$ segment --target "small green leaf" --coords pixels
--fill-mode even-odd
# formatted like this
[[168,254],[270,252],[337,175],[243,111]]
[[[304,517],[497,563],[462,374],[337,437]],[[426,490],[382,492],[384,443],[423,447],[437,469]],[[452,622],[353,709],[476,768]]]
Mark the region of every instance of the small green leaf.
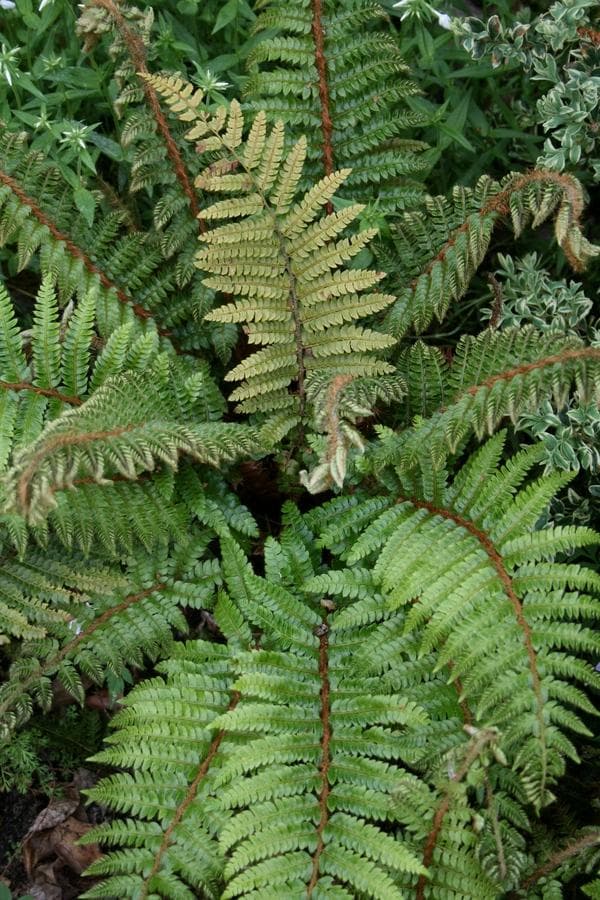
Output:
[[74,198],[75,204],[83,216],[87,224],[91,227],[93,223],[95,210],[95,199],[92,193],[81,186],[74,191]]

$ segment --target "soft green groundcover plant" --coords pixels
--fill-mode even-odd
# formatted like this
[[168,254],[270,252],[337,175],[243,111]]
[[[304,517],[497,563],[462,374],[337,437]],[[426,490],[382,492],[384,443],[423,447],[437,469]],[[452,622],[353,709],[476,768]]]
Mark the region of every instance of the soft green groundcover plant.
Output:
[[58,684],[82,704],[93,685],[128,686],[103,748],[90,761],[103,775],[88,795],[112,813],[88,837],[107,851],[89,870],[88,898],[555,898],[574,887],[599,897],[600,833],[590,808],[599,747],[594,743],[599,575],[588,563],[599,536],[589,527],[551,521],[547,508],[575,474],[552,460],[533,420],[547,409],[592,409],[600,394],[600,351],[578,327],[588,303],[569,282],[561,282],[559,328],[523,302],[517,267],[502,262],[515,292],[482,323],[469,316],[452,346],[440,346],[434,331],[463,301],[499,234],[505,243],[541,227],[576,273],[593,267],[600,250],[586,236],[584,190],[571,172],[539,166],[455,188],[448,196],[428,196],[424,181],[433,157],[413,132],[425,119],[410,103],[419,91],[384,12],[369,0],[276,0],[258,5],[247,75],[231,100],[152,65],[152,17],[112,0],[89,0],[76,25],[87,52],[112,67],[116,152],[98,180],[78,172],[91,204],[77,203],[71,178],[13,124],[2,130],[0,156],[0,239],[15,269],[29,271],[37,286],[28,301],[0,286],[1,517],[0,620],[5,677],[0,692],[1,737],[7,741],[50,708]]

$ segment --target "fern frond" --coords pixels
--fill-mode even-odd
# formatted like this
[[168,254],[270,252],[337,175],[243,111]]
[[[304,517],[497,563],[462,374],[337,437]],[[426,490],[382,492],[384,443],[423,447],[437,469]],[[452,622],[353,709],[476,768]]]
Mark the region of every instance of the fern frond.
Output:
[[[95,874],[152,871],[152,881],[147,889],[166,897],[177,896],[173,885],[157,880],[161,870],[182,876],[177,847],[187,844],[187,858],[206,858],[205,831],[218,840],[223,897],[322,893],[326,896],[402,897],[399,878],[413,878],[423,871],[413,851],[381,824],[398,820],[388,794],[405,776],[390,762],[399,757],[395,741],[425,723],[423,711],[399,695],[393,676],[383,685],[356,672],[350,648],[358,637],[358,631],[335,632],[335,617],[287,588],[297,566],[312,572],[309,552],[297,534],[307,533],[300,517],[288,511],[290,534],[278,544],[271,540],[267,553],[269,577],[256,577],[239,547],[229,540],[224,542],[224,573],[229,594],[216,609],[218,624],[235,623],[234,633],[246,633],[241,643],[209,650],[219,657],[219,687],[215,689],[206,665],[207,645],[199,642],[180,649],[167,667],[167,685],[154,683],[136,691],[116,724],[120,729],[101,759],[135,770],[133,775],[116,775],[94,788],[94,797],[136,818],[174,822],[174,810],[190,790],[190,771],[196,772],[197,786],[184,814],[199,830],[185,829],[182,815],[173,827],[164,823],[161,864],[150,865],[161,842],[145,824],[124,835],[121,825],[102,829],[111,842],[136,847],[143,843],[144,851],[123,859],[116,853],[97,866]],[[250,634],[242,619],[262,628],[261,649],[248,649]],[[194,691],[194,710],[180,705],[189,679],[201,689]],[[212,746],[210,773],[204,763],[202,780],[190,757],[208,760]],[[154,738],[140,745],[140,735],[152,723]],[[164,796],[165,772],[173,788],[166,808]],[[237,672],[234,681],[223,682],[227,669]],[[209,723],[212,745],[200,734]],[[201,877],[200,864],[188,876]],[[219,714],[217,706],[230,706]]]
[[192,530],[170,554],[164,546],[146,557],[140,556],[122,572],[89,559],[79,561],[77,556],[70,566],[60,563],[58,553],[31,554],[31,566],[7,559],[4,570],[5,597],[17,615],[26,604],[19,604],[17,594],[38,591],[30,603],[36,628],[28,631],[10,670],[8,679],[0,688],[0,720],[3,730],[7,731],[27,720],[32,712],[32,700],[47,709],[52,698],[52,681],[56,678],[78,701],[82,702],[84,679],[101,685],[109,674],[120,678],[133,667],[143,668],[149,660],[163,658],[172,651],[174,630],[184,634],[188,628],[181,608],[187,606],[213,606],[215,589],[221,582],[220,568],[216,561],[206,556],[207,540],[199,529]]
[[509,417],[515,424],[521,412],[536,408],[544,397],[553,396],[559,407],[563,405],[572,387],[589,399],[596,397],[600,383],[600,353],[597,348],[583,346],[576,337],[540,334],[532,328],[510,329],[499,333],[488,330],[476,337],[465,336],[458,344],[451,367],[439,352],[419,347],[403,356],[400,371],[408,384],[420,384],[424,366],[426,379],[432,374],[430,394],[416,392],[407,411],[411,414],[417,413],[412,425],[397,433],[380,430],[381,443],[375,447],[368,464],[378,471],[391,464],[405,471],[419,466],[421,460],[428,459],[435,469],[441,469],[449,454],[457,451],[474,432],[479,440],[495,430],[505,417]]
[[581,184],[572,176],[544,170],[534,170],[524,175],[510,174],[498,183],[484,175],[473,189],[455,187],[451,198],[428,197],[423,211],[407,213],[398,227],[395,236],[397,254],[392,262],[394,286],[399,298],[388,314],[386,324],[391,333],[400,338],[412,326],[419,334],[426,329],[434,318],[442,320],[451,304],[462,298],[487,252],[494,226],[508,218],[517,238],[526,227],[537,227],[553,215],[556,241],[575,270],[580,272],[600,250],[584,237],[581,226],[583,199]]
[[[580,697],[565,684],[564,678],[579,679],[579,667],[568,662],[578,652],[586,652],[598,642],[586,626],[574,622],[598,615],[598,603],[573,591],[579,586],[598,591],[598,576],[577,566],[547,564],[556,544],[582,546],[593,538],[588,531],[571,530],[554,537],[552,529],[537,532],[533,541],[529,534],[550,499],[568,478],[560,472],[519,489],[519,484],[537,459],[537,452],[526,451],[512,464],[493,474],[494,462],[503,443],[501,434],[472,459],[465,471],[433,501],[419,490],[415,478],[406,480],[418,494],[388,502],[382,512],[370,505],[371,522],[347,554],[348,566],[374,559],[373,576],[376,588],[384,593],[384,608],[407,608],[404,631],[419,633],[422,653],[439,648],[439,665],[451,665],[451,681],[460,680],[461,692],[482,724],[493,725],[501,732],[500,746],[520,773],[530,801],[539,807],[550,800],[549,786],[563,771],[565,757],[573,758],[575,751],[563,728],[587,731],[575,713],[562,704],[581,706]],[[364,651],[373,662],[386,659],[376,634],[365,642]],[[551,598],[556,622],[547,628],[548,604],[541,601],[544,596]],[[555,648],[562,648],[571,656],[555,662]],[[498,645],[495,636],[502,621],[503,644]],[[480,635],[474,647],[472,633]]]
[[385,212],[393,214],[415,205],[422,191],[420,181],[429,166],[421,152],[427,145],[401,137],[408,127],[423,123],[423,117],[409,110],[405,99],[418,92],[416,84],[407,77],[409,69],[401,58],[393,36],[382,29],[383,10],[378,4],[365,0],[344,8],[328,0],[297,4],[293,9],[278,0],[272,0],[261,13],[253,30],[259,37],[248,58],[249,77],[245,92],[252,110],[266,110],[271,121],[282,119],[294,140],[302,133],[308,134],[306,181],[303,187],[342,167],[352,170],[339,196],[368,204],[377,196],[377,206]]
[[260,451],[252,432],[244,426],[214,422],[198,423],[194,412],[198,387],[188,381],[188,397],[178,391],[180,384],[168,377],[170,371],[163,366],[163,373],[118,375],[107,381],[79,408],[66,411],[59,418],[48,424],[37,439],[15,454],[12,467],[5,476],[6,511],[21,513],[33,524],[41,521],[56,505],[55,493],[88,481],[100,484],[111,483],[116,476],[134,480],[143,472],[153,470],[159,463],[175,470],[181,453],[212,465]]
[[116,731],[108,748],[96,757],[96,761],[133,770],[133,774],[116,774],[89,791],[89,797],[136,818],[100,826],[89,839],[126,848],[102,858],[87,871],[89,875],[110,876],[82,896],[89,897],[128,896],[194,897],[201,891],[203,896],[217,898],[222,865],[215,833],[220,816],[215,805],[213,765],[217,763],[224,732],[213,727],[215,718],[228,708],[234,709],[238,698],[232,688],[233,677],[230,653],[227,647],[203,640],[185,645],[176,645],[169,660],[158,667],[168,678],[148,681],[130,694],[123,710],[113,720]]
[[[383,396],[387,391],[368,386],[368,380],[394,372],[390,365],[376,356],[395,343],[389,336],[353,323],[390,305],[392,296],[370,292],[383,274],[346,266],[375,235],[370,229],[346,238],[341,235],[361,211],[359,205],[341,215],[321,213],[349,173],[344,170],[327,175],[294,203],[306,145],[302,139],[287,154],[283,154],[283,126],[279,122],[269,131],[264,114],[257,115],[245,141],[243,137],[244,114],[234,101],[225,115],[223,108],[213,117],[201,106],[202,94],[178,78],[146,77],[174,112],[192,126],[186,137],[198,141],[203,151],[219,151],[219,155],[195,182],[206,191],[234,195],[214,203],[202,212],[206,221],[227,220],[204,235],[196,263],[207,275],[205,285],[233,296],[234,301],[208,314],[207,319],[227,323],[244,322],[249,344],[262,346],[227,374],[226,379],[242,382],[231,396],[240,412],[287,411],[292,421],[305,420],[309,395],[317,402],[311,411],[319,426],[330,432],[333,454],[323,464],[339,484],[344,480],[346,448],[349,442],[360,443],[349,423],[336,427],[322,389],[312,389],[313,384],[357,381],[356,389],[365,400]],[[359,414],[368,416],[369,410],[362,407]],[[398,396],[398,382],[391,394]]]

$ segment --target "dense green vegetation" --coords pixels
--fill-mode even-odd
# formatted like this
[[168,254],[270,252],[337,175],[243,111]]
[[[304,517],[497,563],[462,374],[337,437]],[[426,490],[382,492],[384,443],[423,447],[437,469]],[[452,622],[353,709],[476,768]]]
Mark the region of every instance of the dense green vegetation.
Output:
[[53,853],[74,874],[49,879],[64,896],[154,898],[600,898],[599,744],[597,734],[600,452],[599,220],[593,215],[600,177],[600,25],[596,0],[434,7],[425,0],[260,0],[157,0],[147,3],[6,0],[0,4],[0,810],[8,819],[18,796],[64,801],[60,849],[40,850],[30,818],[4,849],[5,889],[39,891]]

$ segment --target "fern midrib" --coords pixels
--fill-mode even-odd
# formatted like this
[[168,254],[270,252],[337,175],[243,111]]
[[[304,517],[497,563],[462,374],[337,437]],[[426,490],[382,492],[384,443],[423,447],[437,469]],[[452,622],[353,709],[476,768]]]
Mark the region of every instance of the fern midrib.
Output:
[[[492,738],[492,732],[482,731],[477,735],[464,759],[463,763],[451,777],[444,791],[443,796],[435,811],[432,826],[428,834],[423,851],[422,863],[425,868],[429,869],[433,860],[433,855],[442,827],[444,819],[450,807],[452,796],[452,785],[461,783],[469,772],[472,765],[477,759],[486,743],[489,743]],[[425,900],[425,889],[430,882],[426,874],[420,874],[416,889],[415,900]]]
[[417,508],[425,509],[434,515],[450,520],[470,533],[480,544],[486,553],[502,584],[505,593],[513,609],[517,623],[523,636],[536,704],[536,718],[539,730],[539,740],[541,751],[541,767],[540,794],[543,798],[546,788],[548,759],[547,761],[546,727],[544,716],[544,704],[540,677],[537,664],[537,654],[534,647],[531,629],[525,617],[522,604],[513,587],[511,578],[505,566],[501,555],[488,535],[480,529],[471,521],[461,516],[451,509],[437,507],[432,503],[412,497],[398,497],[396,502],[408,502]]
[[[327,65],[325,54],[325,38],[322,20],[322,0],[311,0],[312,16],[311,30],[315,47],[315,60],[318,76],[318,83],[320,103],[321,128],[323,137],[322,152],[323,164],[325,175],[330,175],[335,170],[332,140],[333,126],[331,117]],[[329,215],[333,210],[333,206],[330,200],[326,207]]]
[[511,892],[508,896],[508,900],[517,900],[517,898],[522,896],[522,892],[532,887],[542,878],[549,874],[565,862],[582,852],[597,845],[600,845],[600,831],[585,835],[579,839],[569,844],[561,850],[552,855],[546,862],[538,868],[520,884],[518,892]]
[[585,347],[577,349],[566,350],[558,354],[552,355],[533,362],[520,365],[492,376],[482,382],[467,389],[457,397],[457,401],[462,396],[476,394],[482,387],[491,388],[500,381],[508,381],[520,375],[524,375],[542,368],[560,364],[575,360],[588,358],[600,360],[600,348]]
[[329,809],[328,802],[330,790],[330,785],[328,775],[331,762],[331,750],[330,746],[332,734],[330,718],[331,711],[329,671],[329,648],[327,614],[325,614],[322,624],[319,628],[319,664],[318,669],[321,680],[320,699],[321,708],[320,715],[322,727],[320,774],[321,780],[321,788],[318,799],[320,810],[320,818],[317,828],[317,845],[312,860],[312,869],[311,876],[307,889],[307,897],[312,897],[318,882],[320,873],[319,869],[320,859],[325,846],[323,834],[329,820]]
[[29,391],[45,397],[58,400],[69,405],[78,406],[84,403],[80,396],[73,395],[66,395],[55,389],[51,388],[44,388],[25,381],[19,382],[8,382],[0,380],[0,388],[10,391]]
[[128,425],[116,427],[108,430],[75,434],[68,434],[60,435],[43,445],[39,451],[33,455],[29,464],[24,470],[18,481],[17,492],[21,509],[27,514],[29,507],[29,488],[31,480],[36,471],[38,465],[47,455],[55,450],[68,446],[74,446],[107,439],[113,437],[118,437],[139,428],[143,427],[144,423],[133,423]]
[[303,332],[297,288],[297,279],[293,269],[292,260],[287,250],[285,238],[281,231],[275,213],[266,204],[266,199],[262,198],[272,220],[274,230],[277,236],[281,255],[283,259],[289,282],[288,302],[292,316],[294,329],[295,351],[298,371],[297,376],[297,390],[299,402],[299,417],[302,422],[304,418],[306,403],[306,392],[305,381],[306,377],[305,362],[305,349],[303,339]]
[[[152,313],[136,302],[101,270],[82,249],[75,244],[68,236],[61,232],[52,220],[20,186],[14,179],[2,170],[0,170],[0,182],[6,185],[24,205],[30,208],[33,215],[40,223],[48,229],[53,238],[63,244],[71,256],[81,261],[88,272],[97,276],[100,282],[105,289],[113,291],[121,302],[130,306],[138,317],[144,319],[153,319]],[[159,334],[167,336],[167,332],[159,330]]]
[[[207,229],[205,220],[200,217],[197,198],[181,155],[169,128],[167,121],[164,115],[156,92],[150,83],[142,76],[141,81],[145,97],[156,121],[158,129],[164,141],[168,157],[173,165],[176,177],[189,203],[190,214],[198,221],[198,226],[201,233],[205,233]],[[124,17],[112,0],[95,0],[95,5],[103,8],[109,13],[122,36],[138,75],[149,75],[147,64],[145,48],[142,41],[129,27]]]
[[[175,829],[179,825],[188,809],[195,799],[199,788],[217,754],[226,733],[222,728],[213,738],[206,755],[198,768],[185,796],[177,808],[171,822],[165,831],[160,845],[155,855],[151,870],[144,880],[138,900],[147,900],[150,890],[150,884],[152,880],[159,872],[163,857],[170,847]],[[234,691],[230,702],[227,708],[229,712],[234,710],[238,704],[241,697],[239,691]]]
[[[50,658],[45,661],[37,670],[19,683],[19,696],[27,692],[46,672],[51,671],[72,653],[77,647],[114,616],[123,612],[131,606],[151,595],[165,589],[167,585],[163,582],[157,582],[149,588],[127,596],[121,603],[104,611],[104,612]],[[15,696],[11,695],[8,701],[0,702],[0,715],[8,712],[14,702]]]

